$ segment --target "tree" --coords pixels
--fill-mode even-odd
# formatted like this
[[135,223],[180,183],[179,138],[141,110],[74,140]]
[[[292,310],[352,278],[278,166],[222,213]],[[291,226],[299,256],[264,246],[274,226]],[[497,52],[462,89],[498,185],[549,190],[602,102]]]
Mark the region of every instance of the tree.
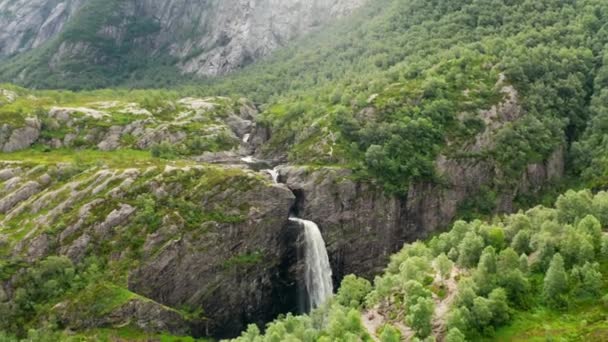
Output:
[[438,255],[442,253],[448,253],[452,246],[451,246],[449,234],[445,233],[443,233],[438,236],[434,236],[429,242],[428,244],[434,255]]
[[483,251],[479,260],[478,269],[482,269],[486,272],[490,274],[496,273],[497,262],[496,257],[496,249],[492,246],[487,246]]
[[608,192],[603,191],[596,194],[593,199],[593,214],[600,222],[601,226],[608,227]]
[[590,213],[592,209],[592,196],[590,191],[586,190],[577,192],[569,189],[565,194],[559,196],[556,202],[556,207],[558,211],[558,217],[561,222],[568,223],[574,223],[577,219],[581,219]]
[[404,288],[405,296],[405,300],[404,305],[408,309],[416,303],[422,298],[431,298],[432,292],[425,288],[423,285],[416,281],[410,280],[405,284]]
[[445,342],[466,342],[465,337],[463,333],[457,328],[453,328],[449,330],[447,336],[446,334]]
[[568,281],[566,272],[564,266],[564,261],[560,253],[556,253],[553,257],[544,279],[543,290],[544,300],[550,307],[557,308],[562,308],[567,304],[566,295],[568,288]]
[[425,258],[417,256],[407,258],[399,267],[400,275],[404,282],[411,280],[415,280],[419,282],[423,283],[430,272],[431,268],[429,260]]
[[369,281],[351,274],[346,276],[343,280],[336,296],[337,302],[344,306],[348,306],[354,308],[359,308],[364,302],[365,298],[370,291],[371,293],[372,287]]
[[453,262],[443,253],[442,253],[435,259],[435,263],[434,264],[437,271],[440,274],[441,278],[445,280],[445,279],[449,278],[453,267]]
[[515,269],[519,268],[520,264],[520,260],[517,253],[511,248],[506,248],[499,253],[498,260],[498,271],[503,272],[508,270]]
[[590,236],[584,233],[582,233],[572,227],[568,227],[566,235],[560,240],[560,251],[563,255],[567,265],[576,265],[574,264],[583,265],[585,262],[594,260],[594,247],[590,241]]
[[489,227],[483,230],[485,241],[487,244],[499,250],[502,249],[505,243],[505,233],[503,228],[494,226],[493,227]]
[[601,241],[601,254],[604,258],[608,258],[608,235],[603,235]]
[[478,261],[483,248],[484,248],[484,243],[483,238],[479,236],[473,232],[467,232],[464,238],[458,246],[459,255],[458,262],[461,266],[466,267],[471,267],[475,265]]
[[521,213],[517,213],[507,218],[507,225],[505,229],[505,235],[508,240],[513,240],[516,235],[521,231],[527,231],[531,230],[532,226],[530,220],[526,215]]
[[456,306],[462,306],[466,307],[470,309],[472,307],[474,299],[477,297],[477,290],[474,282],[469,278],[465,278],[458,283],[458,290],[456,300]]
[[461,306],[462,307],[455,307],[448,313],[447,320],[447,324],[448,330],[457,329],[465,334],[469,330],[471,319],[471,315],[469,309],[465,307]]
[[499,273],[498,280],[499,285],[506,290],[509,300],[520,308],[529,308],[530,290],[530,284],[528,280],[520,270],[517,268],[515,269],[505,270]]
[[510,309],[508,304],[507,295],[505,290],[501,288],[496,288],[490,293],[488,297],[490,305],[492,312],[492,321],[493,325],[497,327],[504,324],[508,322],[510,315]]
[[479,331],[483,331],[486,326],[489,325],[493,318],[493,314],[490,300],[483,297],[476,297],[473,302],[473,306],[471,310],[472,317]]
[[593,216],[587,215],[578,223],[577,228],[578,232],[586,234],[590,236],[596,250],[599,250],[601,247],[602,229],[600,221]]
[[528,256],[525,254],[521,254],[520,258],[519,259],[519,267],[521,271],[521,272],[525,274],[529,272],[529,263]]
[[494,288],[496,280],[496,268],[497,266],[495,250],[493,246],[489,246],[484,249],[480,258],[478,266],[474,273],[473,278],[476,284],[479,294],[486,295]]
[[406,321],[407,325],[413,329],[419,337],[424,338],[428,336],[431,332],[431,321],[434,311],[434,301],[430,298],[419,298],[416,304],[410,307],[408,311],[408,315],[406,317]]
[[245,331],[239,339],[243,341],[254,342],[260,335],[260,331],[257,325],[253,324],[249,324],[246,331]]
[[554,236],[544,232],[535,234],[532,238],[532,246],[537,255],[532,259],[531,266],[533,270],[540,271],[544,271],[547,269],[556,250]]
[[601,292],[603,283],[603,279],[602,274],[600,271],[600,266],[597,262],[593,263],[586,262],[584,266],[580,268],[579,276],[581,289],[582,294],[591,297],[598,296]]
[[393,326],[389,324],[386,324],[382,329],[382,331],[380,335],[380,341],[383,342],[400,342],[401,340],[401,334],[399,330]]
[[530,245],[530,238],[531,234],[529,230],[520,230],[514,237],[511,244],[511,246],[518,254],[524,253],[528,254],[531,250]]

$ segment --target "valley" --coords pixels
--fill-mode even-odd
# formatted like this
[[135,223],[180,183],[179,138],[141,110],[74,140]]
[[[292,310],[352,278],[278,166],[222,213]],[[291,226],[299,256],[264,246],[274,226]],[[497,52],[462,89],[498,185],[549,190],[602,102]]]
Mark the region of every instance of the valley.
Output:
[[600,341],[608,339],[608,268],[608,5],[602,0],[480,0],[198,1],[0,0],[0,121],[0,341],[394,341]]

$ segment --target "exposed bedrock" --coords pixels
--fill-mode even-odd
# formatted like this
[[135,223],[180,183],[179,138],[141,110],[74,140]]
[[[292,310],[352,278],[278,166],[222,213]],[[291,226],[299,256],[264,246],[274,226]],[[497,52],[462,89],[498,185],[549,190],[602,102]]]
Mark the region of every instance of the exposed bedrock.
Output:
[[[440,170],[446,182],[440,185],[425,182],[411,185],[405,196],[394,196],[387,194],[379,188],[367,182],[354,180],[351,170],[335,168],[312,169],[307,167],[287,166],[279,168],[280,178],[297,196],[295,210],[299,217],[314,221],[320,228],[326,241],[334,276],[334,283],[338,284],[345,275],[353,273],[370,278],[382,271],[390,255],[400,249],[404,243],[414,241],[446,227],[455,219],[462,204],[485,187],[491,188],[501,172],[489,163],[444,160]],[[544,163],[529,165],[518,183],[500,193],[496,201],[496,212],[509,212],[513,210],[513,201],[516,195],[522,193],[534,193],[548,182],[560,178],[563,173],[563,150],[559,149]]]

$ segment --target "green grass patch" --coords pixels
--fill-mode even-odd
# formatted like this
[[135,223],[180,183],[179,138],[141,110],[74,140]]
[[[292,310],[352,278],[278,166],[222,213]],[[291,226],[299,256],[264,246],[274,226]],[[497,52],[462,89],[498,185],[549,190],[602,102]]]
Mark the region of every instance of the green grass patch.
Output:
[[108,342],[124,341],[133,342],[200,342],[213,341],[209,339],[198,339],[187,336],[177,336],[166,334],[152,334],[144,332],[134,327],[128,326],[114,329],[95,329],[83,332],[73,335],[63,334],[61,337],[63,341],[76,341],[81,342],[85,341]]
[[536,341],[604,341],[608,340],[608,312],[602,304],[590,303],[565,312],[556,311],[545,308],[538,308],[529,312],[519,312],[515,313],[514,318],[510,325],[504,327],[497,330],[494,341]]
[[153,157],[149,151],[145,151],[129,149],[122,149],[114,151],[104,151],[84,149],[85,150],[77,150],[64,148],[47,151],[42,147],[38,146],[30,149],[9,153],[4,153],[0,154],[0,161],[17,161],[47,165],[59,163],[72,163],[80,165],[103,165],[118,168],[124,168],[154,166],[163,166],[167,164],[182,166],[193,164],[193,162],[186,160],[176,160],[169,162],[165,160]]

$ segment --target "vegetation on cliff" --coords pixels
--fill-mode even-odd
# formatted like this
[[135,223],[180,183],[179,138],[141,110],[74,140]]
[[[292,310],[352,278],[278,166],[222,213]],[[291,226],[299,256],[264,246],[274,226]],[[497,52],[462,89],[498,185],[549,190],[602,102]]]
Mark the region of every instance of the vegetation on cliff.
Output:
[[[556,338],[565,336],[579,340],[604,339],[608,331],[604,321],[606,300],[602,297],[608,285],[608,237],[603,229],[607,226],[608,192],[594,194],[585,190],[580,192],[570,191],[558,197],[554,208],[537,207],[508,216],[496,216],[490,221],[456,222],[448,232],[440,234],[425,242],[406,244],[402,251],[392,256],[384,274],[375,278],[372,287],[367,280],[351,276],[345,278],[334,300],[308,316],[288,316],[271,323],[263,336],[254,326],[234,341],[326,341],[377,340],[384,341],[444,339],[450,341],[497,339],[502,340],[524,340],[532,338]],[[542,320],[556,315],[565,315],[566,319]],[[331,315],[341,311],[342,321]],[[581,315],[578,321],[569,315],[574,313]],[[523,323],[532,316],[534,320]]]

